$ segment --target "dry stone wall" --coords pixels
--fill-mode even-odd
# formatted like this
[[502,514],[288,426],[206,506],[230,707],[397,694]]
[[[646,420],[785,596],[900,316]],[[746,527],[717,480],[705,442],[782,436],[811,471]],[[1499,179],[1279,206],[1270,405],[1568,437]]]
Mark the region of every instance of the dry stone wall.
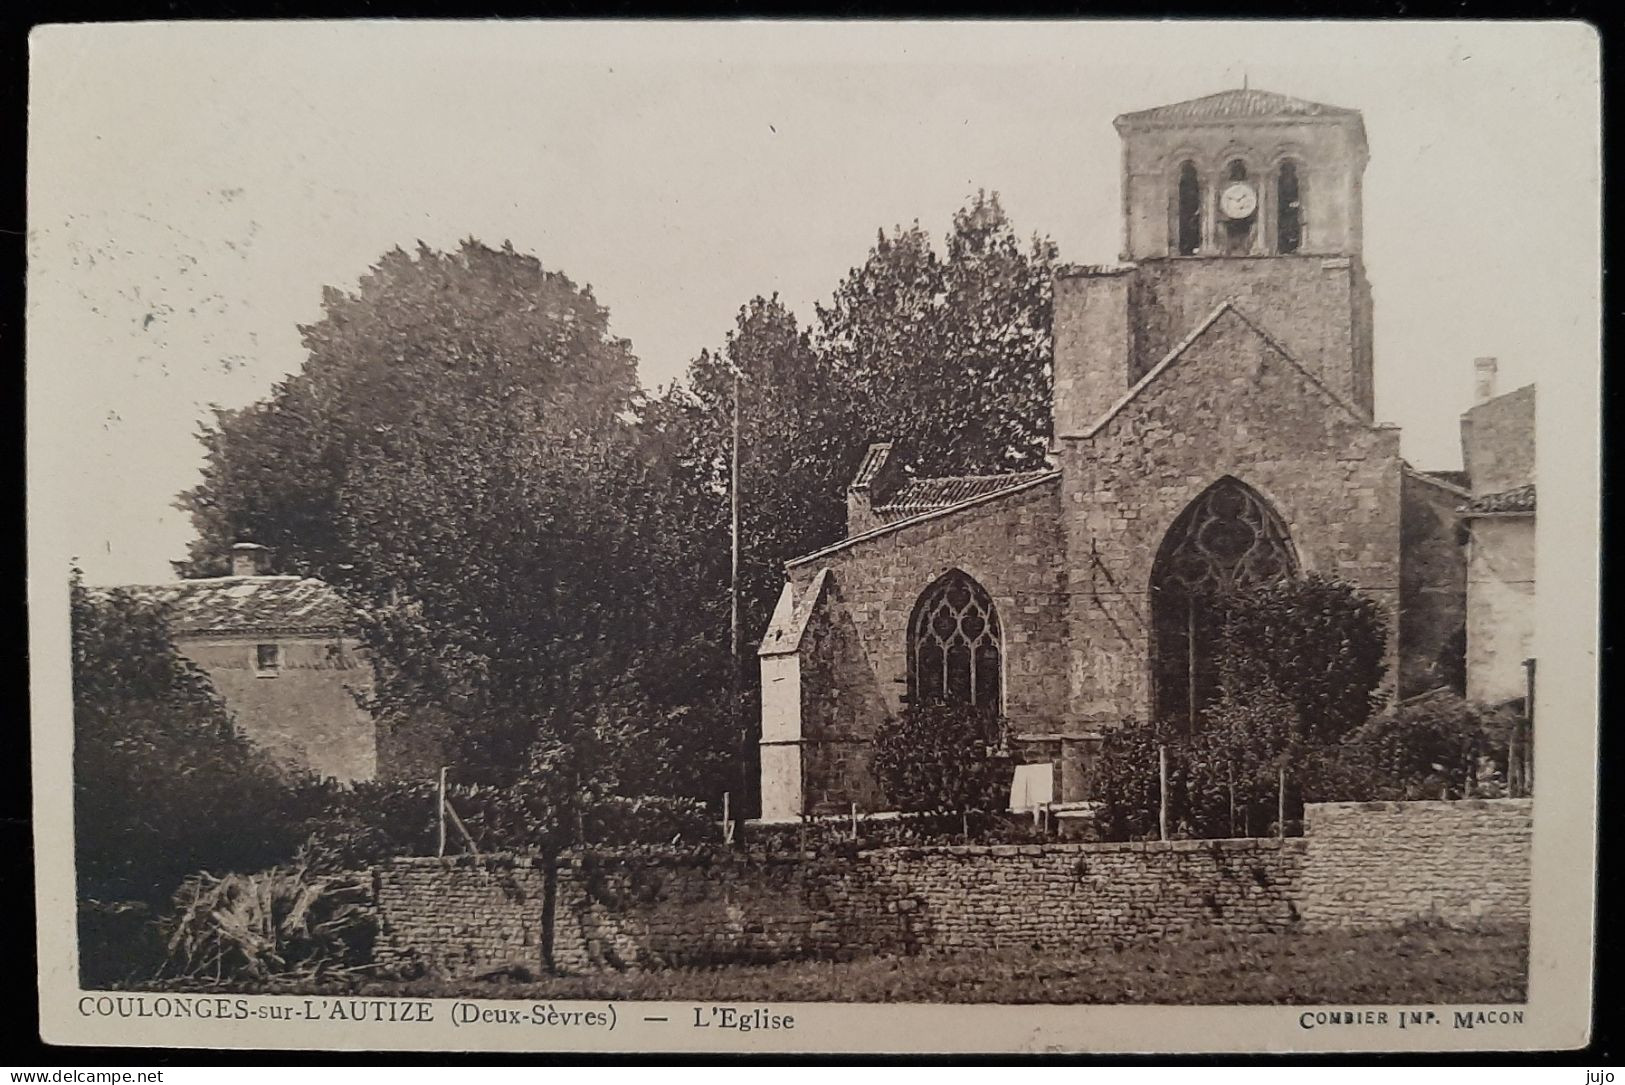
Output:
[[1530,914],[1530,847],[1533,810],[1529,799],[1313,804],[1306,807],[1306,850],[1302,889],[1302,911],[1307,926],[1373,928],[1423,919],[1458,924],[1527,922]]
[[[569,856],[557,870],[552,942],[555,965],[570,971],[643,969],[946,951],[995,951],[1019,947],[1051,952],[1175,935],[1197,929],[1261,935],[1304,927],[1378,927],[1427,918],[1462,924],[1528,921],[1530,805],[1527,800],[1470,800],[1455,802],[1311,804],[1304,839],[885,848],[846,855],[619,852]],[[505,968],[542,969],[545,871],[528,860],[398,859],[375,871],[380,964],[416,964],[447,975],[473,975]]]

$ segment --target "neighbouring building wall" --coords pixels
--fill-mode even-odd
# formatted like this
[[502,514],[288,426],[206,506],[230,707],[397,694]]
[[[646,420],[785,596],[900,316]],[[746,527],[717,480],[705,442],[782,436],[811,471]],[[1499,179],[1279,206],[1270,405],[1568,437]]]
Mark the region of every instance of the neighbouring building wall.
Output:
[[[177,649],[205,671],[244,733],[282,764],[346,782],[373,779],[377,772],[377,745],[375,721],[358,705],[357,696],[371,691],[372,672],[354,639],[329,636],[295,636],[284,634],[176,635]],[[259,667],[258,645],[278,645],[278,666],[269,670]]]
[[1535,385],[1529,385],[1474,406],[1464,413],[1461,420],[1463,463],[1475,495],[1491,494],[1512,489],[1535,482]]
[[1445,686],[1459,693],[1465,693],[1464,627],[1467,605],[1467,570],[1459,507],[1467,495],[1459,490],[1422,478],[1407,469],[1402,476],[1401,579],[1399,628],[1400,670],[1397,690],[1402,698]]
[[1535,572],[1535,515],[1531,514],[1483,516],[1472,519],[1467,562],[1466,669],[1468,698],[1493,705],[1526,696],[1525,660],[1534,654]]
[[1527,923],[1530,915],[1530,856],[1533,807],[1528,799],[1310,804],[1307,808],[1301,909],[1306,926],[1371,928],[1429,919],[1451,923]]

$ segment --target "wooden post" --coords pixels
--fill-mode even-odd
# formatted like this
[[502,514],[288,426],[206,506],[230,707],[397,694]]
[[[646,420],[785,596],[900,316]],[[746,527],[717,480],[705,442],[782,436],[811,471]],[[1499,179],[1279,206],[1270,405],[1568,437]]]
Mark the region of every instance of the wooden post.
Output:
[[446,801],[447,767],[443,766],[439,770],[437,790],[437,857],[443,857],[445,853],[446,835],[446,819],[445,815]]
[[850,806],[851,828],[851,835],[853,840],[858,839],[858,822],[857,811],[855,801]]
[[730,793],[725,791],[723,798],[723,806],[721,822],[722,837],[724,845],[731,845],[733,840],[733,829],[730,811]]
[[1159,743],[1158,747],[1159,769],[1159,827],[1160,839],[1166,842],[1169,838],[1168,823],[1168,768],[1167,747],[1165,743]]
[[1285,799],[1286,767],[1283,761],[1279,769],[1278,778],[1278,839],[1285,839]]

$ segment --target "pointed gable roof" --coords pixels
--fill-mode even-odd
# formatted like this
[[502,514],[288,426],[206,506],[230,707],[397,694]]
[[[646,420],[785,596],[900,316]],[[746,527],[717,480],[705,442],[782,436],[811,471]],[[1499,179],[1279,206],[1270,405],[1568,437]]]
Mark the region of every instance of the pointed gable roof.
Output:
[[1115,127],[1155,127],[1167,125],[1220,124],[1244,120],[1307,119],[1344,120],[1361,118],[1358,110],[1309,101],[1274,92],[1256,89],[1232,89],[1188,100],[1123,114],[1114,120]]
[[809,621],[831,580],[829,569],[820,569],[804,593],[797,593],[792,582],[786,581],[758,650],[758,656],[774,656],[794,653],[799,651]]
[[1374,428],[1372,421],[1363,416],[1287,352],[1284,347],[1252,320],[1229,298],[1220,303],[1195,329],[1180,342],[1082,435],[1086,439],[1094,437],[1146,390],[1179,362],[1190,348],[1208,333],[1227,312],[1237,318],[1249,331],[1260,339],[1327,400],[1359,424],[1368,428]]

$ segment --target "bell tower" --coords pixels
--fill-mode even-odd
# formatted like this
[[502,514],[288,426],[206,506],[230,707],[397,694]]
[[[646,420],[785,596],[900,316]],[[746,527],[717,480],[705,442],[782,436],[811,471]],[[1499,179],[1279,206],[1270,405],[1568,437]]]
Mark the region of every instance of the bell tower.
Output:
[[1114,123],[1122,141],[1123,263],[1115,268],[1073,268],[1056,279],[1054,429],[1057,439],[1085,436],[1107,410],[1227,300],[1350,407],[1368,419],[1373,415],[1371,293],[1362,262],[1361,184],[1368,155],[1363,120],[1357,110],[1314,103],[1263,90],[1240,89],[1118,116]]
[[1124,259],[1138,261],[1158,258],[1283,255],[1356,256],[1361,252],[1361,183],[1368,155],[1363,120],[1356,110],[1309,102],[1262,90],[1235,90],[1119,116],[1114,123],[1122,141],[1122,181],[1126,232]]

